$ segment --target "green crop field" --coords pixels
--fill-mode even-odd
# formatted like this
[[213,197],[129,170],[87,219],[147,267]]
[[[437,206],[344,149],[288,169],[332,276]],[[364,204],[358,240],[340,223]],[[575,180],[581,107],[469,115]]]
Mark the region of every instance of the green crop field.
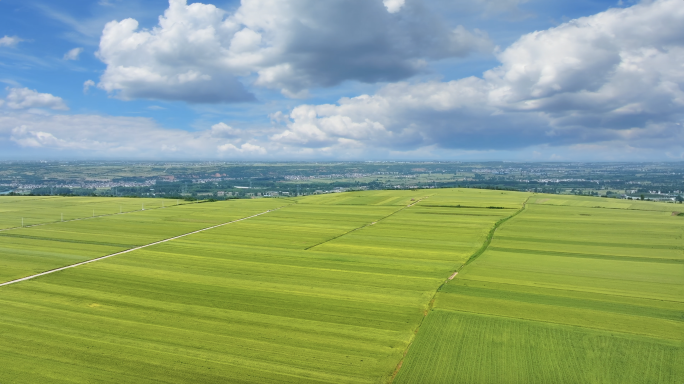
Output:
[[267,214],[12,285],[0,287],[0,383],[47,382],[109,382],[376,383],[390,381],[440,284],[482,246],[494,224],[516,212],[528,195],[509,192],[470,190],[369,191],[296,199],[265,199],[184,206],[6,231],[14,236],[0,237],[0,247],[13,250],[11,256],[1,253],[0,262],[15,267],[1,279],[6,280],[124,249],[287,205]]
[[310,196],[302,198],[243,200],[161,207],[161,200],[10,197],[0,199],[0,208],[13,215],[49,214],[70,209],[75,219],[86,207],[114,207],[121,200],[156,208],[63,222],[45,221],[38,226],[0,230],[0,283],[168,239],[221,224],[225,225],[0,288],[0,383],[186,382],[285,383],[585,383],[682,383],[684,376],[684,218],[673,214],[673,204],[462,189],[408,191],[371,191]]
[[29,226],[101,216],[147,210],[186,204],[183,200],[144,199],[128,198],[61,197],[57,196],[34,196],[30,197],[2,196],[0,200],[0,230],[10,228],[22,227],[22,222],[25,226]]
[[530,201],[532,204],[543,205],[570,206],[578,207],[593,208],[621,209],[628,210],[657,211],[669,211],[676,210],[678,207],[672,204],[651,202],[649,201],[627,200],[608,198],[602,198],[578,196],[560,195],[539,195]]
[[510,317],[492,316],[463,312],[435,309],[426,319],[395,382],[422,383],[669,383],[681,382],[682,370],[681,343],[650,339],[628,334],[573,327],[554,323],[528,321]]
[[[183,205],[81,220],[55,223],[28,228],[0,231],[0,282],[18,278],[114,253],[255,214],[288,204],[286,200],[280,200],[232,201]],[[58,198],[50,198],[58,208],[72,203],[73,198]],[[87,198],[83,204],[97,205],[99,199],[107,203],[110,198]],[[29,197],[27,202],[21,201],[19,206],[27,210],[34,199]],[[161,202],[154,202],[161,207]]]
[[672,214],[674,205],[645,202],[625,202],[608,199],[547,196],[533,196],[525,210],[498,228],[488,250],[461,270],[457,278],[442,287],[396,379],[396,383],[443,382],[486,383],[683,383],[684,377],[684,220]]

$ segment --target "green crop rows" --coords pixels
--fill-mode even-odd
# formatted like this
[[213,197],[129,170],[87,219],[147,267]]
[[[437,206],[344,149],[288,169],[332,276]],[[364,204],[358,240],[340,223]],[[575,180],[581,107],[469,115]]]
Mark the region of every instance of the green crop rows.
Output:
[[[168,208],[142,211],[119,215],[56,223],[28,228],[0,231],[0,282],[14,279],[118,252],[240,218],[245,217],[287,204],[284,200],[261,200],[257,201],[233,201],[173,206]],[[94,205],[93,201],[110,199],[90,198],[83,203]],[[59,199],[71,200],[74,198],[55,198],[56,206],[61,206]]]
[[545,197],[531,197],[526,210],[500,227],[486,252],[462,270],[458,277],[442,288],[397,378],[396,383],[432,382],[510,383],[681,383],[684,379],[684,220],[671,214],[672,204],[612,202],[605,199]]
[[508,317],[484,315],[436,309],[427,317],[396,381],[415,383],[645,383],[676,383],[677,378],[681,379],[681,343],[657,341],[632,335],[621,335],[616,333],[579,328],[544,322],[535,322]]
[[[421,320],[437,287],[482,244],[493,224],[518,209],[526,196],[500,192],[439,190],[435,191],[373,192],[319,196],[292,201],[277,199],[201,204],[9,231],[20,236],[0,238],[17,249],[13,261],[16,271],[4,280],[36,271],[45,257],[44,270],[99,255],[288,204],[277,211],[87,265],[0,288],[0,362],[0,382],[220,382],[295,383],[318,382],[369,383],[389,381]],[[488,209],[491,201],[511,209]],[[42,255],[49,248],[64,255]],[[34,259],[30,265],[20,265],[24,257]]]
[[[681,383],[684,376],[684,219],[667,210],[673,205],[523,194],[511,192],[455,189],[439,190],[354,192],[287,199],[262,199],[192,204],[0,231],[0,283],[240,219],[252,218],[0,288],[0,383],[186,382],[217,383],[500,383]],[[76,199],[66,198],[12,200],[6,212],[57,212]],[[83,199],[82,205],[111,204],[111,199]]]
[[109,198],[75,197],[40,196],[28,197],[2,196],[0,200],[0,229],[14,228],[23,226],[29,226],[88,218],[132,212],[186,204],[184,201],[155,199]]

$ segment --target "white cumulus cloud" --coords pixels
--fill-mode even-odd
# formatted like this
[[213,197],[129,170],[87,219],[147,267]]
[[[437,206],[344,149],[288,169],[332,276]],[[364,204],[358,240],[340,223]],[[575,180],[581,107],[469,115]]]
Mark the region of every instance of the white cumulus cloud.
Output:
[[430,146],[452,149],[514,149],[537,145],[570,146],[591,143],[609,143],[636,148],[681,147],[684,139],[684,65],[684,8],[679,0],[645,1],[630,8],[609,10],[595,15],[574,20],[554,28],[525,35],[498,55],[501,65],[485,73],[482,79],[473,77],[450,82],[398,83],[386,86],[375,94],[343,99],[333,105],[302,105],[291,112],[284,131],[270,137],[276,142],[304,147],[315,147],[347,144],[350,140],[361,144],[392,149],[412,149]]
[[136,19],[108,22],[102,34],[98,56],[108,66],[98,86],[124,99],[137,98],[180,100],[191,102],[229,102],[254,100],[238,78],[257,75],[254,85],[282,90],[285,95],[302,96],[308,88],[332,86],[349,79],[365,82],[394,81],[410,77],[424,69],[426,60],[465,56],[473,52],[493,49],[487,35],[477,31],[469,31],[460,26],[451,28],[436,14],[420,8],[420,0],[415,0],[416,11],[399,18],[394,15],[402,6],[408,10],[408,5],[396,0],[330,0],[243,0],[239,8],[231,13],[209,4],[197,3],[187,4],[187,0],[169,0],[169,7],[159,19],[159,25],[151,29],[140,29]]
[[[271,113],[272,127],[247,128],[220,122],[197,132],[164,129],[150,119],[88,115],[51,114],[34,108],[66,109],[61,99],[24,88],[8,89],[10,96],[0,102],[0,154],[6,154],[9,144],[24,151],[85,156],[144,158],[375,158],[386,156],[425,158],[437,153],[448,157],[458,153],[514,153],[522,148],[571,160],[573,151],[595,159],[684,158],[684,8],[679,0],[647,0],[628,8],[612,9],[592,16],[576,19],[550,29],[527,34],[497,54],[499,65],[480,76],[451,81],[395,82],[382,87],[373,94],[341,99],[333,104],[297,106],[286,113]],[[99,53],[111,60],[99,86],[125,97],[146,97],[217,101],[226,99],[225,82],[212,89],[217,77],[251,75],[260,86],[281,88],[296,95],[309,87],[351,78],[354,66],[345,64],[340,47],[348,47],[349,57],[366,58],[385,44],[360,53],[357,43],[368,39],[353,32],[336,40],[319,29],[325,20],[331,31],[339,31],[346,15],[340,14],[337,20],[312,17],[326,14],[327,9],[311,10],[296,8],[304,3],[316,9],[316,3],[288,1],[245,0],[233,15],[212,6],[176,0],[154,30],[139,30],[134,20],[110,23]],[[397,54],[395,63],[384,66],[387,71],[422,57],[439,57],[449,51],[438,47],[456,47],[472,33],[462,28],[450,28],[447,35],[433,35],[438,45],[422,44],[418,54]],[[377,17],[402,18],[418,2],[408,1],[393,15],[381,0],[354,4],[375,9]],[[326,41],[331,46],[330,57],[342,63],[330,63],[319,51]],[[330,1],[327,6],[338,11],[345,9],[342,2]],[[383,37],[385,32],[361,28],[368,35]],[[381,29],[395,24],[384,20]],[[379,53],[378,60],[386,56],[387,50]],[[294,8],[283,12],[281,4]],[[369,75],[366,64],[360,74]],[[293,20],[303,25],[292,29]],[[403,39],[417,35],[398,34]],[[251,16],[261,8],[261,16]]]
[[7,88],[9,93],[5,100],[8,107],[15,110],[33,108],[47,108],[55,110],[69,110],[62,98],[45,93],[40,93],[34,90],[27,88]]

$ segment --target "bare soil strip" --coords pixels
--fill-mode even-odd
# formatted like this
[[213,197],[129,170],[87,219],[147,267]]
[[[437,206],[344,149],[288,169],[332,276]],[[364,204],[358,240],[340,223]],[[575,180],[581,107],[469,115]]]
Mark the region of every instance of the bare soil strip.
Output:
[[253,218],[284,208],[283,207],[272,209],[258,214],[224,223],[202,229],[170,238],[133,248],[120,252],[89,260],[63,267],[18,279],[3,283],[0,283],[0,287],[6,286],[18,283],[61,271],[92,263],[138,250],[153,246],[202,232]]
[[455,272],[454,274],[449,277],[449,281],[452,281],[458,274],[458,272]]

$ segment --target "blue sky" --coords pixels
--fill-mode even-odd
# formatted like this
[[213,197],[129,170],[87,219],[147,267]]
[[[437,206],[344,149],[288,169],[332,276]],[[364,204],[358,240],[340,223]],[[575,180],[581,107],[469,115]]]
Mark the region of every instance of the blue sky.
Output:
[[161,159],[302,160],[362,159],[525,160],[682,160],[682,138],[684,15],[681,1],[663,0],[637,2],[506,0],[449,1],[433,0],[259,0],[196,2],[182,0],[141,2],[125,0],[65,1],[0,0],[0,159]]

